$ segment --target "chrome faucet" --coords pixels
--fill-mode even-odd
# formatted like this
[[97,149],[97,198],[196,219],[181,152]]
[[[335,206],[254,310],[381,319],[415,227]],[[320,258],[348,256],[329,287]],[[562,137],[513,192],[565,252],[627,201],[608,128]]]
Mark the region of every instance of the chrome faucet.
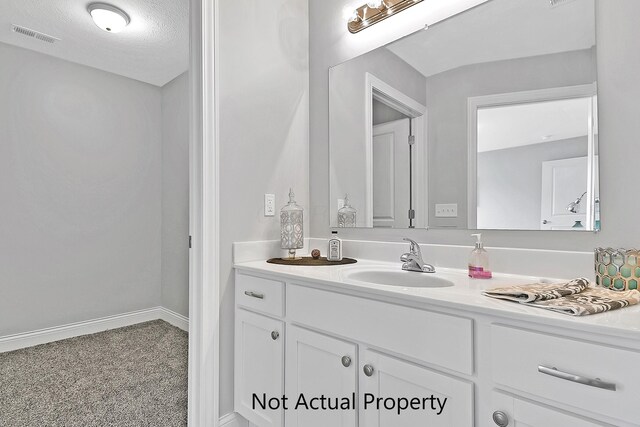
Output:
[[401,256],[402,266],[402,270],[415,272],[430,273],[435,273],[435,267],[431,265],[424,262],[419,244],[413,240],[408,238],[403,238],[404,241],[410,242],[410,251],[406,253]]

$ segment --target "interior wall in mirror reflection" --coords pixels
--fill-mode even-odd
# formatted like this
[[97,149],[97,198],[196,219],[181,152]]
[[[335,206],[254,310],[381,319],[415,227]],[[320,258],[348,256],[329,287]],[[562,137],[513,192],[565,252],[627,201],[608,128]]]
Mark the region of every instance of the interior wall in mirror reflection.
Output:
[[[473,148],[477,153],[477,179],[470,187],[470,192],[477,190],[476,200],[477,212],[469,213],[472,228],[483,229],[564,230],[581,231],[599,229],[599,216],[598,205],[599,201],[597,135],[597,119],[594,107],[597,102],[594,95],[541,102],[519,103],[478,109],[469,114],[477,114],[477,146]],[[596,90],[588,86],[583,89],[588,92]]]
[[[406,228],[406,222],[366,220],[374,215],[367,211],[366,200],[371,197],[374,211],[380,211],[381,203],[397,215],[405,210],[407,194],[411,196],[416,218],[425,218],[416,225],[435,228],[568,229],[579,220],[586,230],[590,223],[595,229],[597,202],[597,114],[585,116],[581,135],[556,129],[550,134],[553,123],[526,121],[529,137],[537,133],[537,140],[513,142],[512,151],[492,155],[470,151],[471,130],[469,116],[469,99],[577,87],[592,87],[594,97],[597,89],[595,22],[595,0],[577,0],[552,7],[547,0],[493,0],[423,31],[420,31],[330,69],[330,189],[331,225],[335,226],[338,204],[347,192],[352,205],[358,210],[358,226]],[[394,155],[388,146],[385,150],[366,140],[369,134],[375,135],[375,128],[401,120],[401,116],[384,106],[368,118],[366,106],[372,103],[366,92],[366,74],[373,75],[405,97],[425,106],[422,148],[424,153],[403,164],[413,167],[408,182],[386,168],[373,167],[373,172],[382,171],[382,175],[367,176],[367,143],[374,146],[373,160],[380,159],[383,152]],[[581,202],[581,209],[591,209],[582,220],[565,208],[583,194],[578,194],[565,201],[566,195],[557,193],[551,213],[565,216],[559,226],[550,226],[559,219],[542,218],[542,162],[587,157],[586,179],[579,184],[589,192]],[[470,185],[476,181],[484,193],[494,195],[482,197],[483,206],[472,205]],[[381,193],[393,196],[396,209],[391,209],[389,200],[375,196],[376,183],[387,183],[387,190]],[[436,215],[436,205],[457,205],[457,215]],[[526,167],[517,168],[526,150],[532,156]],[[503,172],[501,177],[475,175],[492,169]],[[527,169],[536,169],[526,176],[530,185],[524,184]],[[585,144],[577,142],[580,137],[588,138]],[[519,190],[514,184],[523,181]],[[572,194],[580,189],[567,189]],[[504,174],[520,172],[510,177]]]
[[[424,106],[426,102],[426,78],[404,61],[386,49],[378,49],[353,60],[342,66],[332,68],[330,72],[331,95],[330,100],[330,116],[331,160],[330,164],[331,200],[331,227],[337,227],[337,212],[345,195],[349,196],[350,204],[358,211],[356,227],[395,227],[406,228],[409,223],[408,217],[410,184],[408,144],[409,127],[413,127],[411,133],[424,135],[424,131],[418,132],[416,123],[409,125],[410,115],[373,98],[375,94],[367,92],[367,74],[375,77],[413,100],[415,104]],[[404,130],[392,130],[394,122],[399,122],[395,128],[404,128]],[[387,197],[374,197],[375,192]],[[405,136],[400,137],[400,132],[406,132]]]

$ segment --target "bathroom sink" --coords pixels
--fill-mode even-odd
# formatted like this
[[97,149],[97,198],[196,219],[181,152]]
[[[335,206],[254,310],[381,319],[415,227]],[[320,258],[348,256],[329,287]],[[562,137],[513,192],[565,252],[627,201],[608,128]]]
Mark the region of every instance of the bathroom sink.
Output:
[[345,277],[350,280],[385,285],[403,287],[443,288],[453,286],[453,282],[432,275],[428,273],[411,272],[400,270],[377,269],[373,270],[356,270],[347,273]]

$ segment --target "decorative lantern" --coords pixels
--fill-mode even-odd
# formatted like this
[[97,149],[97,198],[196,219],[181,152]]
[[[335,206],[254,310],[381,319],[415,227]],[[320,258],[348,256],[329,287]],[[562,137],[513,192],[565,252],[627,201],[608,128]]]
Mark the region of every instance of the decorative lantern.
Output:
[[285,259],[296,259],[296,250],[304,248],[303,217],[303,208],[296,204],[295,199],[295,195],[292,189],[290,189],[288,204],[283,207],[280,212],[281,228],[281,249],[288,249],[289,256]]
[[351,206],[347,194],[344,200],[344,206],[338,210],[338,228],[352,228],[356,227],[356,216],[357,212],[356,209]]

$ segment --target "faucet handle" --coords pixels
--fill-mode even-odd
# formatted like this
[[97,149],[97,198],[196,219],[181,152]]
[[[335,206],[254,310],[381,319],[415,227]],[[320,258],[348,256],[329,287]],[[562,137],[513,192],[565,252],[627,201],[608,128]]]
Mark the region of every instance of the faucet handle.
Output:
[[402,239],[410,243],[410,252],[416,254],[421,255],[421,251],[420,247],[418,243],[412,239],[406,237]]

